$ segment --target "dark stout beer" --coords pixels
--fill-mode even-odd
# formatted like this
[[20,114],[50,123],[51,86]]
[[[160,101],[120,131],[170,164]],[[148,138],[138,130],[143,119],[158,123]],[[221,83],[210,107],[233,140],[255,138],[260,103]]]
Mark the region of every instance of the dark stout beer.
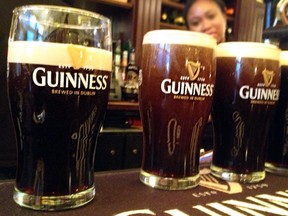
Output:
[[8,46],[8,88],[12,117],[15,127],[18,152],[18,164],[13,198],[17,204],[31,209],[51,211],[75,208],[84,205],[92,200],[95,195],[95,191],[93,171],[97,137],[104,117],[108,100],[109,88],[112,66],[112,58],[111,23],[109,19],[98,14],[79,9],[65,7],[42,5],[28,5],[14,8]]
[[[214,51],[215,43],[214,39],[202,34],[194,34],[190,32],[172,31],[157,31],[148,33],[145,37],[143,42],[142,71],[140,77],[140,111],[143,124],[144,140],[144,148],[142,166],[140,177],[141,181],[153,187],[157,187],[167,189],[184,189],[194,187],[198,184],[199,178],[199,165],[200,139],[202,138],[203,130],[209,115],[212,102],[215,78],[215,64]],[[156,184],[152,182],[154,177],[156,180]],[[159,38],[166,38],[160,42]]]
[[218,46],[217,51],[217,65],[215,93],[212,112],[215,138],[214,143],[213,160],[211,170],[213,174],[227,180],[237,180],[245,182],[250,182],[262,180],[265,176],[264,168],[266,144],[271,122],[280,93],[279,50],[273,46],[255,43],[227,43]]
[[[16,183],[16,188],[19,193],[40,196],[61,196],[77,194],[88,190],[94,194],[94,180],[93,169],[97,135],[104,117],[108,98],[111,72],[111,64],[112,55],[110,51],[94,48],[87,48],[83,47],[81,52],[86,54],[86,61],[82,62],[80,67],[75,70],[75,64],[71,60],[79,48],[72,45],[40,42],[10,42],[9,47],[9,77],[8,82],[11,107],[15,128],[17,133],[18,151],[18,163]],[[45,54],[45,63],[41,63]],[[101,61],[96,59],[101,57]]]
[[281,68],[281,84],[280,95],[273,122],[270,132],[266,163],[266,170],[270,172],[279,174],[288,175],[288,51],[282,51],[280,60]]

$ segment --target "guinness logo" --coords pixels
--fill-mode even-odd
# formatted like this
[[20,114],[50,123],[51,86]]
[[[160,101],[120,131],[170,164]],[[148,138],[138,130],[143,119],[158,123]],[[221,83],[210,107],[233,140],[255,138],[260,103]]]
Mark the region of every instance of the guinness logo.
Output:
[[86,48],[81,46],[77,46],[70,44],[67,48],[70,55],[72,61],[73,67],[75,70],[79,69],[84,65],[86,56]]
[[189,76],[191,81],[193,81],[199,76],[200,70],[200,66],[201,66],[199,62],[188,61],[187,65]]
[[264,81],[265,87],[269,87],[271,84],[273,80],[274,75],[275,75],[274,71],[270,71],[266,69],[265,68],[262,72],[263,77]]

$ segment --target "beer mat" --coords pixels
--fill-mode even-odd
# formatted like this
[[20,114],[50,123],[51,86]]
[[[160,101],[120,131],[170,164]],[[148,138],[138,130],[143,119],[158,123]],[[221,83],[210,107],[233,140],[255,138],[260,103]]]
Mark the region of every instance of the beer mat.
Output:
[[208,168],[202,168],[200,185],[195,188],[183,191],[167,191],[151,188],[143,184],[138,180],[139,170],[130,170],[107,172],[95,173],[96,195],[95,199],[87,205],[76,209],[57,212],[43,212],[35,211],[19,207],[14,202],[12,197],[14,181],[0,181],[0,216],[17,215],[25,216],[42,215],[92,216],[105,216],[154,215],[161,216],[165,215],[180,216],[209,215],[218,216],[231,215],[235,216],[254,215],[288,215],[288,178],[267,173],[266,180],[256,184],[241,184],[233,182],[227,182],[219,180],[212,176]]

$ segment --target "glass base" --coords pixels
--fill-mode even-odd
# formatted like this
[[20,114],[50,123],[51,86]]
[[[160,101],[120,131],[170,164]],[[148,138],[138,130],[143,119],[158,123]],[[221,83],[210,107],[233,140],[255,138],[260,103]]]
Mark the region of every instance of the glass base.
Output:
[[287,176],[288,176],[288,168],[286,168],[278,167],[274,165],[271,163],[266,162],[265,165],[265,167],[266,171],[271,173],[276,174]]
[[199,184],[200,180],[200,175],[198,174],[194,176],[182,178],[172,178],[164,177],[153,175],[144,171],[141,169],[139,178],[141,182],[151,187],[166,190],[184,190],[196,187]]
[[52,211],[62,210],[76,208],[84,205],[93,200],[93,199],[95,195],[95,189],[94,184],[92,187],[84,191],[78,193],[60,196],[40,196],[28,194],[20,191],[15,187],[14,190],[14,197],[13,195],[14,200],[18,205],[35,210]]
[[248,173],[240,174],[242,173],[235,173],[230,170],[215,166],[216,165],[211,165],[210,170],[211,168],[211,174],[218,178],[219,178],[226,181],[232,181],[244,183],[255,183],[264,180],[266,175],[265,171],[261,171]]

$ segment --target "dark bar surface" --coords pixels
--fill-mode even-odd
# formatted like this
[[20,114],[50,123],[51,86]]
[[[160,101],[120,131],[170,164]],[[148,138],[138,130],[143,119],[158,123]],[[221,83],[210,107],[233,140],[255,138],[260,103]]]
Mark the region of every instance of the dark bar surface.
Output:
[[222,181],[212,177],[208,168],[201,169],[201,181],[199,186],[193,189],[182,191],[167,191],[151,188],[143,184],[138,180],[139,170],[137,169],[95,173],[96,197],[92,202],[85,206],[75,209],[57,212],[40,212],[20,207],[13,202],[13,194],[14,180],[6,180],[0,181],[0,216],[8,216],[12,215],[17,216],[51,215],[76,216],[105,216],[148,215],[171,216],[216,215],[252,215],[256,212],[263,215],[288,215],[288,178],[267,173],[266,179],[256,184],[242,184]]

